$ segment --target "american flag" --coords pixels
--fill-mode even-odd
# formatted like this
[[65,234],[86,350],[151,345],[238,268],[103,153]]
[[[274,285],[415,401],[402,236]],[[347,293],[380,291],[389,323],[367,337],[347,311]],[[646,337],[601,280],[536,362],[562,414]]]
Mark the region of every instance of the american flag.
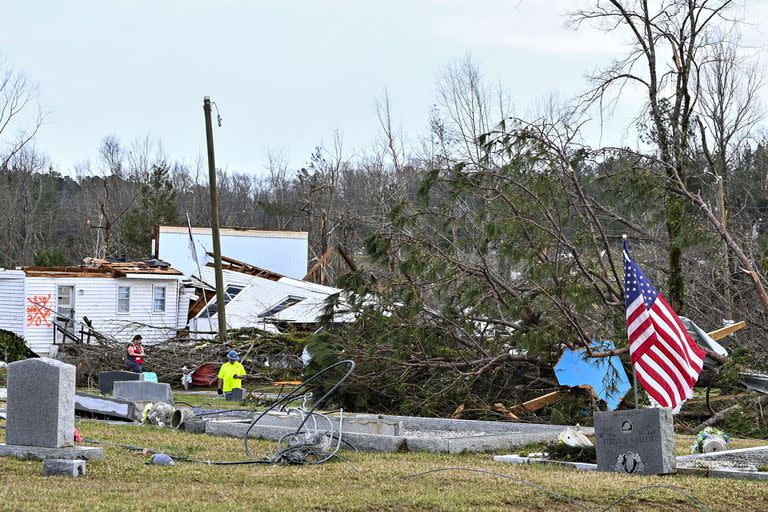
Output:
[[701,372],[705,354],[691,338],[686,329],[672,308],[651,284],[630,255],[626,241],[624,241],[624,277],[627,329],[630,346],[631,361],[634,366],[638,379],[651,397],[664,407],[674,408],[693,395],[693,387]]

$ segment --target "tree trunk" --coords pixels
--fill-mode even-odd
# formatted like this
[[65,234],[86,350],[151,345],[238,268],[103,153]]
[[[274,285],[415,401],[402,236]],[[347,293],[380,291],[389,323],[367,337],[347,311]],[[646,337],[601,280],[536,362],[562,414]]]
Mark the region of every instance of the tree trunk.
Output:
[[683,235],[682,225],[685,214],[685,206],[683,200],[678,196],[670,194],[667,199],[666,210],[666,226],[668,237],[668,286],[669,288],[668,297],[670,304],[678,314],[682,314],[684,310],[685,283],[682,262],[683,245],[682,241]]

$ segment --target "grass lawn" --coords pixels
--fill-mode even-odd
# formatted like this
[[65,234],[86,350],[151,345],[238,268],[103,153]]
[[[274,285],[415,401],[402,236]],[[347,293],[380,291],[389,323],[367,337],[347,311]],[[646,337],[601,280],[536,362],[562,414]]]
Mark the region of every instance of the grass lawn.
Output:
[[[652,477],[624,476],[602,473],[583,473],[568,469],[507,465],[493,462],[490,454],[471,454],[455,456],[418,453],[385,454],[344,452],[347,462],[334,462],[318,466],[215,466],[179,462],[175,467],[145,465],[146,455],[107,445],[104,460],[88,462],[88,477],[74,479],[41,477],[41,462],[0,458],[0,510],[13,510],[295,510],[601,510],[631,490],[644,486],[663,485],[684,489],[713,510],[765,510],[768,502],[768,484],[742,481],[684,476]],[[87,438],[148,447],[199,459],[224,460],[243,460],[242,442],[237,439],[191,434],[153,427],[121,426],[81,419],[77,426],[82,435]],[[695,510],[696,506],[682,495],[667,489],[656,488],[639,492],[611,510]],[[578,503],[549,496],[542,491],[512,480],[484,474],[450,471],[408,479],[411,474],[448,467],[465,467],[497,472],[551,489]],[[272,442],[254,441],[251,446],[256,457],[269,455],[275,446]],[[685,453],[692,439],[686,436],[679,441],[680,452]],[[758,444],[758,441],[734,443],[735,447]],[[4,430],[0,430],[0,440],[4,440]]]

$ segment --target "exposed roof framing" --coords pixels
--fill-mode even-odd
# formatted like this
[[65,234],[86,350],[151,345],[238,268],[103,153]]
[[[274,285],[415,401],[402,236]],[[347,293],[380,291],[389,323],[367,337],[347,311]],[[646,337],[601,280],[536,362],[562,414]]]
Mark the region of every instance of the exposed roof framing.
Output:
[[[281,274],[268,270],[228,257],[222,256],[222,269],[263,278],[273,281],[277,281],[285,276]],[[210,261],[207,266],[212,267],[215,265]],[[209,256],[214,257],[213,253],[207,252]]]

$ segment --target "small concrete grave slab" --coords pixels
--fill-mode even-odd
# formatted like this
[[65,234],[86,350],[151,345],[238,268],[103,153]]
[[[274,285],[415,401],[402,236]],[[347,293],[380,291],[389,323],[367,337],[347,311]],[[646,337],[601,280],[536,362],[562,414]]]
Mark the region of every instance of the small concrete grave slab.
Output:
[[759,480],[768,480],[768,472],[759,470],[768,466],[768,445],[756,447],[690,455],[677,457],[677,464],[680,469],[687,470],[701,471],[712,477],[720,477]]
[[125,400],[141,402],[158,402],[173,403],[173,398],[169,383],[159,383],[144,381],[115,381],[113,396]]
[[58,476],[77,477],[86,475],[86,460],[48,459],[43,462],[42,472],[43,476]]
[[[565,426],[559,425],[537,425],[520,423],[378,415],[355,415],[344,415],[342,426],[343,439],[358,450],[387,452],[406,451],[425,451],[439,453],[483,452],[510,449],[536,442],[554,442]],[[275,440],[297,428],[297,417],[283,417],[268,415],[261,419],[249,432],[249,436]],[[224,419],[220,418],[205,421],[205,433],[242,438],[253,419]],[[195,418],[190,421],[197,432],[202,426],[199,419]],[[333,418],[334,431],[338,433],[338,418]]]
[[11,456],[24,459],[35,459],[39,460],[54,459],[103,458],[103,449],[91,447],[74,447],[75,371],[75,367],[52,359],[44,358],[35,358],[11,363],[8,368],[8,406],[6,418],[6,444],[0,444],[0,456]]
[[98,383],[99,391],[104,394],[109,394],[113,393],[114,383],[118,381],[136,381],[141,380],[142,374],[128,371],[107,371],[103,372],[100,372],[98,378]]
[[652,475],[674,473],[675,469],[675,440],[673,426],[672,413],[670,409],[652,408],[654,409],[637,409],[609,412],[595,412],[595,428],[597,463],[598,470],[614,472]]

